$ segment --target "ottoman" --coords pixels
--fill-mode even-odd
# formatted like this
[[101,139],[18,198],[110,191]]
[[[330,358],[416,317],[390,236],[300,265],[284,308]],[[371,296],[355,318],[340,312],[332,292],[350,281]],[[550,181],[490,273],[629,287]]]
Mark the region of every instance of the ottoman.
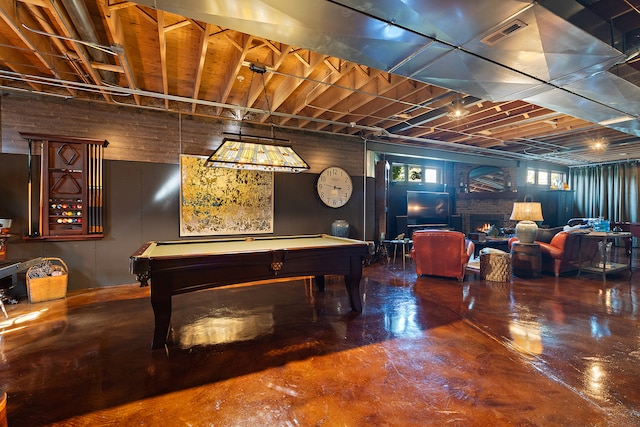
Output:
[[488,251],[480,254],[480,278],[488,281],[503,282],[507,282],[511,280],[511,254],[501,251],[492,250],[494,251]]

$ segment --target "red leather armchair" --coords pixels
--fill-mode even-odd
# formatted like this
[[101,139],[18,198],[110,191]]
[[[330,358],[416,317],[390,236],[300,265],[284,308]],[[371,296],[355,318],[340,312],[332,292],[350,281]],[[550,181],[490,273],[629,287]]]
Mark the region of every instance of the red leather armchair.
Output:
[[456,278],[460,281],[463,281],[469,259],[474,254],[474,243],[467,239],[463,233],[456,231],[434,230],[419,230],[414,232],[412,236],[413,244],[410,254],[415,263],[416,271],[417,275],[430,275]]

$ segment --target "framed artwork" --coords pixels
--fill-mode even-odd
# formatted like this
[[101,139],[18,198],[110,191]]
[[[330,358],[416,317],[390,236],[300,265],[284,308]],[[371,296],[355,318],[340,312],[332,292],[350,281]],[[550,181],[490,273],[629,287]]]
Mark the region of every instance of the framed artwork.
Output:
[[180,236],[196,236],[273,233],[273,172],[269,172],[206,167],[205,163],[207,156],[180,155],[181,186],[180,184]]

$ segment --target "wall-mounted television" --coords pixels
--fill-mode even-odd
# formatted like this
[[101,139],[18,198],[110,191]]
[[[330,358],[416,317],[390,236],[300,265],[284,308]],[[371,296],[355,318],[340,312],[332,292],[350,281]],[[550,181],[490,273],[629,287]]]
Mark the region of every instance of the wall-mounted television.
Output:
[[449,222],[450,208],[449,200],[450,196],[448,192],[411,191],[407,191],[407,224],[409,227],[416,226],[447,226]]

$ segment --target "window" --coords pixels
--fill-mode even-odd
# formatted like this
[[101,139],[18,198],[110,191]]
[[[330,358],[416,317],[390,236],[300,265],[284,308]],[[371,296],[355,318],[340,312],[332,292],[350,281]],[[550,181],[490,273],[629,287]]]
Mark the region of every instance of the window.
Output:
[[549,184],[549,171],[540,170],[539,169],[538,174],[537,184],[540,185],[548,186]]
[[396,182],[401,181],[406,181],[406,175],[405,171],[406,169],[405,165],[401,164],[393,164],[391,170],[392,181]]
[[552,171],[531,169],[527,169],[527,184],[532,185],[549,186],[553,189],[561,189],[566,179],[565,173],[561,172],[556,172]]
[[431,183],[437,183],[439,182],[438,175],[439,170],[436,168],[429,167],[425,167],[424,172],[424,182]]
[[411,182],[422,182],[422,167],[420,166],[410,165],[408,168],[408,181]]
[[527,178],[526,180],[527,184],[536,184],[536,170],[532,169],[528,169],[527,172]]
[[421,183],[441,183],[441,169],[437,167],[409,164],[393,163],[391,167],[391,181],[394,182]]
[[551,181],[550,181],[552,190],[553,189],[561,189],[564,187],[565,177],[565,173],[551,172],[550,177],[551,175]]

